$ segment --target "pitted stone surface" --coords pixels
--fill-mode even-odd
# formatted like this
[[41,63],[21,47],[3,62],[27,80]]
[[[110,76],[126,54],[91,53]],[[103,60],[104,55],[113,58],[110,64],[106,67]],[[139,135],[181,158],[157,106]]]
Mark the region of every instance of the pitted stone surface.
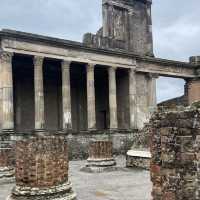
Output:
[[152,126],[150,130],[151,138],[151,151],[152,155],[151,166],[151,179],[153,183],[153,188],[152,192],[153,200],[195,200],[200,199],[200,194],[199,185],[200,181],[199,158],[200,150],[199,145],[200,131],[199,133],[200,123],[200,110],[196,109],[190,109],[183,111],[165,112],[155,113],[151,120]]
[[61,136],[47,136],[43,137],[39,136],[35,136],[29,139],[25,139],[16,142],[16,171],[15,175],[16,179],[16,185],[13,189],[11,194],[7,200],[38,200],[47,199],[52,200],[59,199],[74,200],[76,196],[75,193],[73,193],[71,185],[68,180],[68,154],[67,141]]
[[105,140],[94,140],[90,142],[89,151],[89,159],[88,157],[87,162],[86,167],[84,167],[80,170],[87,172],[91,172],[98,173],[106,171],[110,171],[115,170],[117,169],[113,166],[116,166],[116,162],[114,158],[113,157],[112,148],[113,150],[113,145],[111,141]]

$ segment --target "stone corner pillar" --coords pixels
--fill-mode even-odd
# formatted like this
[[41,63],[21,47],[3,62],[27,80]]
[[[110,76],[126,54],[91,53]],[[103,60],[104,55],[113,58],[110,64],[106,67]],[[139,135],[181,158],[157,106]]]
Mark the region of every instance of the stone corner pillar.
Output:
[[45,137],[33,137],[29,139],[24,139],[16,142],[16,171],[15,175],[16,179],[16,184],[7,200],[39,200],[43,199],[54,200],[75,200],[76,196],[72,189],[71,183],[69,182],[68,175],[68,151],[67,142],[64,137],[58,136],[49,136]]
[[43,131],[45,127],[44,128],[45,123],[44,108],[44,99],[43,82],[43,64],[44,58],[39,56],[35,56],[34,59],[34,82],[35,100],[35,131]]
[[87,112],[88,130],[96,130],[96,116],[95,95],[95,91],[94,74],[94,70],[95,66],[96,65],[88,63],[86,67],[87,73]]
[[188,104],[189,105],[190,105],[196,101],[200,101],[200,60],[200,56],[191,56],[189,59],[190,63],[194,65],[199,66],[199,67],[197,67],[196,71],[197,77],[192,79],[187,79],[186,82],[186,90],[188,91],[185,91],[187,96]]
[[2,51],[4,52],[0,52],[0,56],[1,74],[1,78],[2,100],[2,132],[13,132],[14,130],[14,113],[13,94],[13,80],[12,67],[12,63],[13,53]]
[[62,99],[63,117],[63,125],[62,127],[63,131],[67,131],[67,132],[72,130],[72,122],[71,105],[71,94],[70,77],[70,69],[71,61],[69,61],[63,60],[61,64],[62,72]]
[[114,130],[118,128],[117,111],[117,96],[116,91],[117,93],[116,88],[116,69],[118,68],[114,67],[109,67],[108,70],[109,87],[109,110],[110,120],[110,124],[109,128]]
[[157,110],[157,102],[156,87],[156,79],[160,76],[157,74],[149,73],[148,76],[148,103],[149,111],[150,115]]

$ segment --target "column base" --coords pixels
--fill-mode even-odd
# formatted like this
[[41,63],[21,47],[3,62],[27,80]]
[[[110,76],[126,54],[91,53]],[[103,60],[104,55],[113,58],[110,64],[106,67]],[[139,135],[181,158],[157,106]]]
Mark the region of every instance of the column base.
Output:
[[58,186],[46,188],[37,188],[23,187],[17,186],[13,189],[12,194],[6,199],[9,200],[76,200],[76,194],[73,192],[71,184],[69,182]]
[[90,157],[87,161],[87,165],[80,170],[86,172],[91,173],[95,173],[108,172],[115,171],[117,170],[116,163],[115,159],[114,158],[104,159],[90,159]]
[[47,130],[43,129],[36,129],[33,131],[34,135],[42,137],[43,136],[48,136],[49,134],[49,132]]
[[72,133],[74,131],[71,129],[62,129],[64,130],[59,130],[58,133],[59,134],[67,135]]
[[2,134],[13,134],[14,132],[14,130],[12,129],[2,129],[1,133],[2,131]]
[[13,167],[0,167],[0,184],[4,184],[11,183],[15,182],[15,171]]

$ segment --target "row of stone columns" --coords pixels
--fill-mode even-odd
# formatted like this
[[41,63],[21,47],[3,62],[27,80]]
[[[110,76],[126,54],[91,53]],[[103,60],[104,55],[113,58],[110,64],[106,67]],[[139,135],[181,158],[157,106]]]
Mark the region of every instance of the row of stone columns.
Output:
[[[2,82],[1,86],[2,104],[2,130],[6,132],[14,130],[14,120],[13,91],[12,68],[12,60],[13,54],[8,52],[1,52],[1,78]],[[35,130],[38,131],[44,130],[45,119],[44,118],[44,99],[43,76],[43,65],[44,59],[43,57],[35,56],[34,59],[34,81],[35,103]],[[71,62],[63,60],[62,63],[62,93],[63,115],[63,130],[68,130],[72,129],[71,104],[70,79],[70,68]],[[94,73],[95,64],[87,64],[86,68],[87,72],[87,102],[88,124],[88,130],[95,130],[96,128],[95,98]],[[117,114],[117,108],[116,85],[116,68],[112,67],[108,67],[109,89],[109,99],[110,129],[118,129]],[[136,105],[136,85],[135,74],[134,69],[129,69],[129,89],[130,111],[130,127],[135,129],[136,125],[136,119],[135,121],[136,111],[135,109]]]

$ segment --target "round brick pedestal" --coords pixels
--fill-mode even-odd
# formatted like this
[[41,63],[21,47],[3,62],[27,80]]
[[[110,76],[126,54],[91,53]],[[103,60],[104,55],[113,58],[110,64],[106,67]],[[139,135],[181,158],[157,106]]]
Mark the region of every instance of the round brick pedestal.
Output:
[[13,164],[14,158],[14,154],[12,146],[9,143],[0,141],[0,183],[7,183],[14,182],[14,162]]
[[57,137],[36,137],[28,140],[18,141],[16,144],[16,185],[13,190],[11,194],[8,198],[8,200],[72,200],[76,199],[76,195],[73,193],[71,185],[68,179],[68,154],[67,143],[63,137],[55,136]]
[[111,171],[116,169],[116,162],[114,158],[113,159],[112,148],[113,148],[112,143],[111,141],[92,141],[90,142],[89,151],[89,157],[87,160],[87,162],[86,167],[82,168],[82,171],[91,172],[98,172]]

